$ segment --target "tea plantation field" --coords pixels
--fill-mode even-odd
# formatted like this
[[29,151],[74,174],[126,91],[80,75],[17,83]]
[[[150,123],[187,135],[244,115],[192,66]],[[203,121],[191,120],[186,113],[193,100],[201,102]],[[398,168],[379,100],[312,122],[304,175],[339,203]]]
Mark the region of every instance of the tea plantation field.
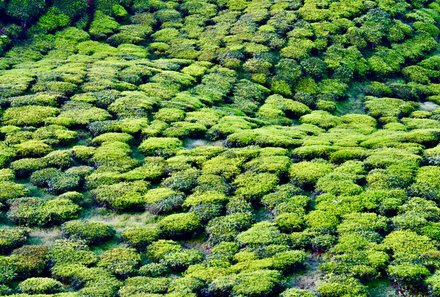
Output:
[[29,297],[404,297],[440,297],[440,0],[16,0],[0,0],[0,296]]

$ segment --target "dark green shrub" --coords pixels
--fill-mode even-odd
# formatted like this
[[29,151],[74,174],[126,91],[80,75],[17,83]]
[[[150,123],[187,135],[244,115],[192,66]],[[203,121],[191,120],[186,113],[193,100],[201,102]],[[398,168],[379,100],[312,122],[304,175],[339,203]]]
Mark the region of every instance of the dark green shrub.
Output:
[[61,170],[53,168],[46,168],[34,172],[31,176],[31,182],[36,185],[47,188],[49,192],[54,193],[61,193],[73,190],[78,188],[80,184],[81,180],[80,176],[76,174],[63,172]]
[[41,13],[42,13],[46,5],[44,0],[35,0],[37,1],[29,0],[24,1],[18,0],[9,1],[7,6],[6,11],[8,15],[22,21],[25,25],[29,21],[37,17]]
[[194,213],[179,213],[175,214],[169,215],[160,221],[158,225],[165,236],[169,237],[178,236],[191,236],[195,232],[201,228],[200,222],[200,218]]
[[61,292],[64,288],[63,284],[56,280],[51,278],[39,277],[37,278],[29,278],[21,282],[18,286],[19,290],[24,293],[35,294],[51,294]]
[[74,221],[70,221],[63,224],[62,229],[64,236],[69,238],[73,238],[85,240],[89,244],[94,245],[102,243],[110,238],[114,235],[115,231],[109,226],[103,223],[97,222],[91,222],[79,220]]
[[62,0],[54,0],[53,5],[56,7],[65,14],[71,17],[75,17],[83,13],[88,6],[88,4],[86,0],[66,0],[68,1]]
[[42,245],[36,246],[24,246],[20,248],[14,250],[12,256],[14,259],[17,272],[23,277],[28,277],[32,276],[41,275],[45,269],[47,265],[47,261],[46,257],[49,249],[48,246]]

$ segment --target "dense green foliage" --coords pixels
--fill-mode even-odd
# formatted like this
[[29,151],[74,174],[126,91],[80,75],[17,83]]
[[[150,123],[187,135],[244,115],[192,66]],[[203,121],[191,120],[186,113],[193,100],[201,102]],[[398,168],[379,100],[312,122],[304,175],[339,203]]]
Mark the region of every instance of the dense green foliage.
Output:
[[439,56],[440,8],[439,0],[290,0],[0,0],[0,296],[31,297],[219,297],[297,297],[440,296],[440,60]]

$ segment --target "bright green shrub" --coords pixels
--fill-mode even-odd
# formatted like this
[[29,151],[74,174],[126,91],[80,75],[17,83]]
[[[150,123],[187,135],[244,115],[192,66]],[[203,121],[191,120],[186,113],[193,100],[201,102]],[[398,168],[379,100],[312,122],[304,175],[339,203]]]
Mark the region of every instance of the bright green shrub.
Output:
[[161,276],[170,272],[168,268],[165,264],[161,262],[162,263],[151,263],[144,265],[139,268],[139,274],[142,276],[154,277]]
[[148,245],[158,239],[161,234],[160,228],[154,225],[146,225],[148,226],[133,227],[126,230],[121,234],[123,240],[127,242],[131,246],[141,250],[145,249]]
[[301,122],[309,124],[317,125],[318,126],[325,129],[331,128],[340,124],[341,123],[339,118],[325,111],[321,111],[317,110],[319,111],[313,111],[312,113],[305,115],[300,118]]
[[324,297],[340,297],[348,295],[349,296],[367,296],[365,291],[365,287],[356,279],[352,277],[340,276],[333,276],[326,281],[320,284],[318,288],[318,292]]
[[[63,151],[55,151],[51,152],[44,157],[43,158],[47,163],[50,166],[52,166],[64,169],[69,167],[73,165],[74,163],[73,155],[71,151],[67,150]],[[72,169],[68,172],[72,173]]]
[[11,163],[10,168],[14,170],[15,171],[17,176],[26,176],[35,171],[42,169],[47,166],[47,164],[44,160],[43,158],[22,158]]
[[124,133],[119,133],[111,132],[109,133],[105,133],[98,136],[92,139],[92,143],[97,144],[101,144],[105,142],[112,142],[116,141],[121,142],[128,143],[132,142],[133,138],[130,134]]
[[128,181],[145,179],[146,180],[156,180],[162,176],[165,172],[165,163],[162,158],[158,157],[148,157],[144,159],[144,165],[135,168],[120,175],[121,178]]
[[165,236],[171,237],[176,236],[190,236],[201,227],[200,224],[200,218],[196,214],[192,213],[180,213],[176,214],[172,214],[167,216],[158,223],[158,225]]
[[28,140],[14,146],[16,150],[18,155],[26,157],[37,157],[42,156],[50,152],[52,149],[51,147],[42,141],[36,140]]
[[154,261],[159,262],[163,257],[165,255],[169,253],[173,253],[178,252],[182,250],[182,247],[176,242],[172,240],[159,240],[157,241],[152,243],[148,248],[147,254],[148,258]]
[[368,96],[366,99],[365,105],[370,115],[377,118],[381,118],[381,121],[388,122],[388,119],[393,119],[411,113],[415,108],[416,104],[413,102],[406,102],[402,100],[393,98],[386,98],[388,97],[382,98],[372,97]]
[[280,233],[280,232],[274,224],[269,222],[264,221],[255,224],[249,229],[241,233],[237,236],[237,241],[242,245],[253,247],[257,247],[262,245],[277,244],[284,244],[287,242],[287,238],[285,234]]
[[68,101],[62,108],[61,112],[58,117],[52,120],[55,124],[59,122],[62,126],[85,125],[95,121],[102,121],[111,118],[110,114],[105,110],[100,108],[94,107],[90,104],[85,102],[75,101]]
[[[47,258],[53,265],[62,267],[70,264],[79,265],[77,266],[86,265],[90,265],[96,263],[97,257],[94,253],[90,251],[85,242],[69,239],[64,240],[56,240],[51,246],[48,253]],[[69,273],[73,272],[70,268]],[[53,274],[56,275],[56,273]]]
[[58,29],[62,28],[66,26],[71,22],[70,18],[55,7],[51,7],[39,20],[37,24],[35,29],[42,32],[47,33],[52,32]]
[[193,168],[191,168],[186,170],[174,172],[171,176],[167,178],[162,181],[161,186],[165,187],[169,187],[177,191],[189,192],[192,189],[197,185],[197,180],[200,175],[200,171]]
[[281,230],[285,232],[297,231],[298,230],[302,227],[304,223],[303,214],[299,213],[294,213],[286,212],[279,215],[275,218],[275,223],[280,229]]
[[235,294],[249,296],[270,296],[275,287],[279,284],[280,280],[280,273],[275,270],[257,270],[252,272],[246,272],[238,274],[234,283],[232,290]]
[[4,113],[2,119],[4,124],[8,125],[27,126],[37,126],[42,124],[47,118],[52,117],[58,114],[59,112],[58,108],[42,106],[32,105],[28,105],[30,106],[12,107],[8,108]]
[[195,192],[191,195],[186,198],[184,203],[183,206],[195,206],[204,203],[224,203],[228,201],[229,200],[227,196],[225,194],[213,191],[208,191],[204,192]]
[[157,278],[137,276],[136,277],[128,278],[125,283],[123,287],[119,290],[119,294],[121,297],[138,296],[161,296],[154,293],[166,293],[168,285],[170,281],[168,278]]
[[339,233],[363,232],[368,231],[374,231],[379,232],[387,228],[387,219],[374,213],[351,213],[353,214],[348,214],[343,217],[343,221],[338,225],[337,229]]
[[301,185],[308,186],[313,186],[318,180],[320,178],[331,172],[334,166],[323,161],[311,161],[313,162],[305,161],[297,163],[291,165],[289,172],[290,176],[293,180]]
[[440,185],[438,177],[440,173],[440,167],[434,166],[425,166],[419,168],[415,179],[415,183],[411,186],[411,191],[417,195],[420,195],[429,199],[436,200],[440,198]]
[[75,140],[77,136],[77,132],[69,130],[65,127],[57,125],[48,125],[38,129],[34,132],[32,137],[35,139],[44,141],[48,144],[53,145],[66,144],[70,144],[74,140]]
[[272,211],[276,209],[284,203],[286,203],[290,206],[299,209],[306,207],[310,199],[306,196],[299,196],[298,194],[302,193],[302,190],[298,187],[291,184],[284,184],[279,186],[278,186],[276,190],[272,193],[265,195],[261,200],[261,201],[265,207]]
[[142,181],[135,181],[133,182],[123,182],[110,185],[103,185],[92,191],[92,193],[97,201],[117,210],[137,210],[142,209],[145,202],[144,194],[148,191],[149,183]]
[[0,169],[0,181],[10,181],[14,180],[15,176],[15,174],[13,170],[9,169]]
[[10,181],[0,181],[0,187],[2,190],[0,193],[0,202],[5,202],[8,200],[18,198],[25,196],[29,194],[29,190],[27,188],[20,184]]
[[212,174],[219,175],[223,176],[228,179],[232,178],[241,172],[240,167],[244,160],[240,158],[230,158],[223,156],[217,156],[207,161],[203,164],[202,171],[205,174]]
[[426,253],[434,249],[433,243],[432,243],[430,238],[425,236],[419,235],[412,231],[401,230],[403,231],[394,231],[385,237],[384,242],[383,241],[385,247],[393,252],[393,255],[396,260],[409,261],[417,259],[421,254]]
[[23,245],[27,241],[29,233],[29,230],[17,228],[1,228],[0,237],[0,253],[3,254],[10,252],[10,251]]
[[99,38],[104,38],[115,31],[119,26],[119,23],[115,21],[112,17],[105,14],[101,11],[97,10],[95,13],[94,18],[90,26],[90,27],[89,31],[92,36],[92,37]]
[[405,285],[409,285],[413,284],[417,286],[418,285],[423,282],[423,281],[430,273],[428,269],[424,266],[419,264],[403,263],[402,264],[392,265],[388,266],[388,272],[391,278],[397,282]]
[[430,165],[440,165],[440,145],[437,145],[437,146],[433,148],[427,149],[424,151],[424,155]]
[[102,267],[107,269],[112,273],[120,277],[125,277],[130,275],[134,273],[134,269],[136,268],[140,261],[140,256],[135,249],[127,248],[114,248],[105,252],[101,255],[98,263],[98,267]]
[[306,290],[293,288],[294,289],[288,289],[282,292],[280,296],[283,297],[314,297],[315,295],[314,293]]
[[57,293],[63,291],[63,284],[56,280],[51,278],[39,277],[37,278],[29,278],[21,282],[18,286],[19,290],[24,293],[35,294],[50,294]]
[[103,223],[97,222],[90,222],[79,220],[71,221],[64,223],[62,227],[63,235],[69,238],[73,238],[85,240],[89,244],[94,245],[102,243],[109,239],[114,235],[115,231],[109,226]]
[[16,151],[12,148],[8,146],[2,142],[0,142],[0,166],[2,167],[6,165],[10,160],[10,159],[16,155]]
[[183,120],[185,116],[185,112],[182,110],[175,108],[162,108],[155,114],[154,119],[159,120],[169,123],[174,122],[181,121]]
[[252,214],[240,212],[232,214],[215,218],[210,221],[207,226],[207,232],[209,235],[209,242],[216,243],[224,241],[232,241],[239,232],[244,230],[250,227],[252,223]]
[[161,262],[168,266],[171,270],[176,271],[184,271],[191,265],[199,263],[203,260],[203,253],[196,249],[186,249],[184,250],[165,254],[161,260]]
[[167,156],[172,154],[175,150],[183,145],[183,144],[179,139],[170,137],[151,137],[141,142],[139,149],[147,155],[157,155],[161,156],[162,155]]
[[184,197],[182,194],[175,191],[169,188],[156,188],[148,191],[144,198],[146,205],[147,210],[154,214],[158,214],[167,213],[179,209],[184,201]]
[[54,224],[59,224],[71,219],[75,219],[79,216],[80,207],[69,200],[60,198],[46,201],[35,198],[21,198],[23,199],[13,200],[10,206],[10,208],[7,214],[9,219],[18,225],[35,226],[48,226]]
[[320,231],[329,231],[334,230],[337,226],[339,222],[339,221],[338,217],[330,212],[328,212],[320,210],[316,210],[309,212],[305,217],[305,219],[306,225],[312,229]]
[[276,174],[278,176],[284,175],[288,170],[290,163],[290,159],[286,156],[261,156],[250,161],[245,164],[245,168],[248,170],[258,172],[267,172]]
[[433,296],[437,296],[440,294],[439,277],[439,273],[437,272],[435,273],[426,279],[426,282],[429,286],[431,290],[431,292],[435,295]]
[[257,173],[247,172],[238,176],[234,181],[234,185],[237,186],[236,195],[252,200],[256,200],[273,190],[278,183],[278,179],[276,175],[268,173]]
[[[114,141],[116,142],[105,142],[99,147],[94,151],[93,157],[90,161],[94,162],[96,166],[110,166],[116,168],[120,170],[126,170],[131,169],[139,163],[130,157],[131,149],[129,145],[125,143]],[[82,150],[82,152],[89,153],[92,151],[88,151]]]

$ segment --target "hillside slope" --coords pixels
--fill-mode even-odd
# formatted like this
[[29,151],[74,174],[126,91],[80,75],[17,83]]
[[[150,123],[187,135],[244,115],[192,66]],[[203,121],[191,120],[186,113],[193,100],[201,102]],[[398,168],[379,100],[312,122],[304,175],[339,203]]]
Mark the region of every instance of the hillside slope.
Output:
[[440,296],[439,246],[440,242],[440,91],[440,1],[369,0],[252,0],[51,0],[0,0],[0,296],[119,297],[275,296],[288,297]]

